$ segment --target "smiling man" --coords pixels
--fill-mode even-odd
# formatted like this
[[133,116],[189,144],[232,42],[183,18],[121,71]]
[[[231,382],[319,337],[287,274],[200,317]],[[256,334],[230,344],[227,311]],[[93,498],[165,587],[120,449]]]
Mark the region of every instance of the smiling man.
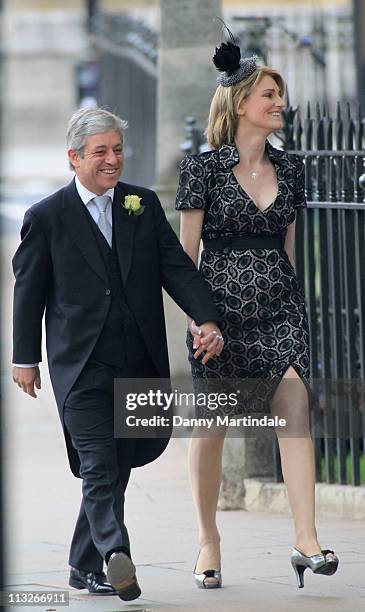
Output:
[[[41,388],[40,372],[42,320],[45,312],[48,366],[65,436],[71,469],[75,475],[83,479],[83,498],[70,549],[70,586],[87,589],[94,594],[118,594],[122,600],[133,600],[141,594],[132,560],[128,535],[124,520],[124,494],[132,467],[143,465],[156,459],[166,448],[169,439],[115,439],[113,428],[113,382],[116,377],[169,378],[169,369],[162,295],[162,288],[201,326],[204,361],[221,353],[223,341],[216,323],[218,315],[207,287],[168,223],[156,194],[150,190],[118,181],[123,168],[123,133],[127,123],[103,109],[78,110],[70,120],[67,136],[69,163],[76,176],[69,184],[30,208],[26,213],[21,233],[21,243],[13,259],[13,268],[16,279],[14,293],[14,326],[13,379],[29,396],[36,397],[35,388]],[[107,565],[107,578],[103,572],[104,560]]]

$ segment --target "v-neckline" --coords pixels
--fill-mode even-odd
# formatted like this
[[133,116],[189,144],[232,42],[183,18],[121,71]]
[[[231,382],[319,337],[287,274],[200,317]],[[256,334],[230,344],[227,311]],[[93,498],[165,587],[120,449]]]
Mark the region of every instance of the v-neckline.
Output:
[[234,166],[231,167],[231,172],[238,187],[241,191],[252,203],[255,207],[257,211],[263,214],[273,207],[277,200],[280,194],[280,183],[278,173],[278,168],[269,155],[269,159],[274,168],[276,176],[277,184],[277,192],[275,197],[273,201],[267,206],[263,209],[259,208],[257,204],[253,198],[244,188],[240,183],[237,178],[233,170]]

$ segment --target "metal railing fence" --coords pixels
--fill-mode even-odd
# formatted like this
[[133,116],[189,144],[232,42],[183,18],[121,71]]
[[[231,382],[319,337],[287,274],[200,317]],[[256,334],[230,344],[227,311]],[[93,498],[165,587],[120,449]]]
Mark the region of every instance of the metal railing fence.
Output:
[[157,63],[157,45],[158,35],[140,21],[131,18],[126,15],[112,14],[97,12],[93,20],[93,29],[95,44],[98,53],[99,69],[99,79],[97,93],[98,104],[118,114],[130,124],[131,128],[125,132],[125,163],[123,175],[125,181],[149,187],[154,183],[155,177],[156,143]]
[[332,111],[337,100],[356,101],[356,65],[354,51],[354,20],[351,6],[335,7],[307,7],[303,4],[294,8],[279,6],[263,16],[259,7],[243,11],[241,15],[233,16],[231,22],[233,32],[240,42],[243,53],[247,54],[256,53],[267,64],[279,70],[290,85],[291,97],[295,104],[302,103],[305,99],[318,100],[321,104],[328,103]]

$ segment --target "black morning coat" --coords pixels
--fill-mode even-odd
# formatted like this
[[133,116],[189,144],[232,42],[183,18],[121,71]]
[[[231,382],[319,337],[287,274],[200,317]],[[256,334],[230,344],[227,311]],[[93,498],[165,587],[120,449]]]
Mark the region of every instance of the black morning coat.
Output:
[[[21,232],[21,242],[13,259],[13,268],[15,276],[14,303],[13,363],[29,364],[41,361],[42,318],[45,313],[47,356],[50,376],[65,436],[71,470],[79,477],[79,460],[63,421],[63,412],[65,399],[90,356],[107,317],[111,295],[107,273],[102,256],[73,180],[68,185],[33,206],[26,212]],[[163,287],[176,303],[199,324],[211,320],[218,321],[219,317],[207,286],[191,260],[182,248],[166,217],[156,194],[148,189],[120,182],[115,189],[113,205],[120,206],[119,214],[114,217],[117,252],[126,299],[133,314],[157,372],[161,378],[170,378],[162,291]],[[168,439],[145,438],[138,440],[134,466],[144,465],[158,457],[167,446]],[[123,207],[124,197],[128,194],[138,195],[145,208],[141,216],[130,215]],[[146,371],[140,374],[146,378],[154,375]],[[185,350],[183,337],[181,350]]]

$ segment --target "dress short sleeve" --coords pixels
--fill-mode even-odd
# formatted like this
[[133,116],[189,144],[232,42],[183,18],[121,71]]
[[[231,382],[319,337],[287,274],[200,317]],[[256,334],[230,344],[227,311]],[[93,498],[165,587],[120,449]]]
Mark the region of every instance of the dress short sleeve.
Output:
[[198,155],[188,155],[180,162],[180,177],[175,206],[176,210],[201,209],[205,209],[207,201],[207,188],[205,170],[203,163]]
[[295,182],[294,195],[294,209],[301,208],[306,208],[307,204],[305,192],[305,167],[303,162],[301,158],[297,157]]

